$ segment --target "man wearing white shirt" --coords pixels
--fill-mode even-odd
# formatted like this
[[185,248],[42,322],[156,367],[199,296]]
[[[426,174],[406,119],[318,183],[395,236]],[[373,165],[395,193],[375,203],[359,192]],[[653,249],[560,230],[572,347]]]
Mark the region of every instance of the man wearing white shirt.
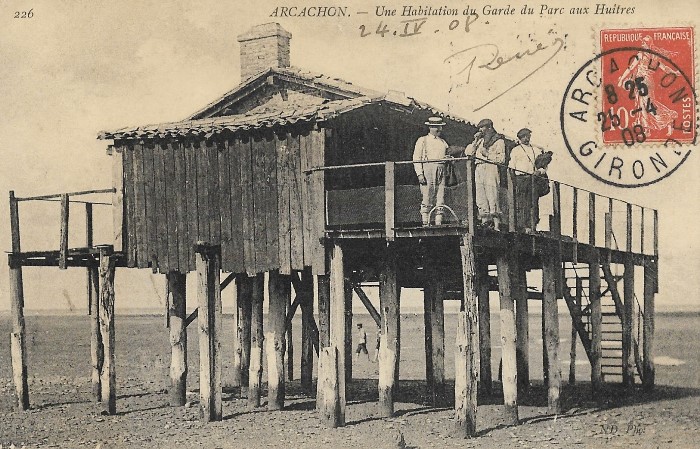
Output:
[[419,162],[424,161],[445,159],[448,145],[440,136],[442,129],[446,124],[440,117],[431,117],[425,123],[429,129],[428,134],[419,138],[416,142],[412,160],[419,163],[414,163],[414,168],[418,178],[422,195],[422,200],[420,208],[421,217],[423,226],[430,226],[430,211],[436,206],[435,225],[442,225],[445,188],[445,164],[440,162]]

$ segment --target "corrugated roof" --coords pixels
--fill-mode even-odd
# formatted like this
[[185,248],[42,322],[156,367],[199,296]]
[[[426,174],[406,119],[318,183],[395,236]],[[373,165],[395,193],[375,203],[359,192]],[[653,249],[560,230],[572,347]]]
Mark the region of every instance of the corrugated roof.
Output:
[[[203,136],[207,138],[220,133],[283,126],[300,122],[321,122],[366,105],[381,102],[398,107],[423,110],[458,122],[470,123],[466,120],[447,113],[426,103],[393,92],[383,94],[356,86],[346,81],[294,68],[285,69],[269,69],[252,78],[190,118],[182,121],[123,128],[99,132],[98,139],[144,139],[174,137]],[[326,100],[320,104],[316,101],[285,103],[279,103],[270,107],[258,108],[245,114],[231,115],[192,119],[204,111],[226,101],[227,98],[242,90],[254,81],[271,74],[283,77],[289,77],[290,81],[302,82],[312,87],[337,89],[359,96],[338,100]]]

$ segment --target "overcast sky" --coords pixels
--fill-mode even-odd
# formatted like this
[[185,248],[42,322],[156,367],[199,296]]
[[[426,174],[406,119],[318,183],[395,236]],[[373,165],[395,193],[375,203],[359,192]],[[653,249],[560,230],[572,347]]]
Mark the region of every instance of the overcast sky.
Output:
[[[483,2],[470,4],[481,14],[466,32],[464,15],[452,31],[447,29],[450,18],[431,18],[420,35],[402,38],[374,33],[382,19],[374,15],[376,2],[350,2],[348,18],[270,17],[277,2],[168,1],[4,1],[0,3],[0,230],[0,247],[10,250],[7,190],[14,189],[18,196],[111,187],[110,161],[105,152],[106,143],[95,139],[100,130],[183,119],[235,86],[240,80],[238,35],[259,23],[277,21],[292,34],[291,64],[353,82],[378,91],[397,90],[474,121],[491,117],[500,131],[512,136],[524,125],[533,130],[533,142],[556,152],[550,176],[600,193],[660,209],[660,293],[657,297],[659,306],[699,307],[698,252],[700,207],[698,173],[700,158],[694,153],[674,175],[652,186],[634,189],[611,188],[590,177],[575,164],[564,145],[560,129],[559,108],[564,89],[573,73],[595,53],[597,21],[611,28],[632,23],[677,25],[680,11],[683,26],[700,12],[694,0],[674,2],[672,8],[653,7],[654,1],[637,1],[634,16],[541,17],[483,16]],[[550,46],[558,36],[566,42],[565,48],[535,74],[477,113],[474,109],[545,61],[547,52],[510,62],[495,73],[473,72],[469,83],[443,61],[452,53],[478,44],[499,43],[501,54],[510,56],[539,42]],[[26,308],[85,308],[83,270],[25,269]],[[58,204],[21,204],[23,250],[58,248]],[[162,299],[163,276],[130,270],[117,271],[117,307],[157,306]],[[6,262],[0,267],[0,310],[9,308]],[[81,213],[77,211],[72,218],[71,247],[82,244]],[[25,11],[33,7],[32,19],[13,19],[14,11]],[[109,223],[109,209],[102,208],[97,219]],[[402,17],[383,20],[396,30]],[[111,230],[99,229],[97,239],[106,240]],[[305,2],[280,2],[280,6],[302,6]],[[443,4],[463,8],[465,2],[447,1]],[[360,24],[371,34],[361,38]],[[411,3],[384,1],[384,5]],[[519,10],[524,2],[512,3]]]

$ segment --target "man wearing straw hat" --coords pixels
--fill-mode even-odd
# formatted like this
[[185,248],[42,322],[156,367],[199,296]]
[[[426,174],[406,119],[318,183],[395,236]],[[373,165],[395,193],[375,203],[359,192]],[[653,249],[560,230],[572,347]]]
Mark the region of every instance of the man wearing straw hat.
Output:
[[421,163],[414,163],[414,168],[418,178],[422,195],[422,200],[420,208],[421,217],[423,226],[430,226],[430,212],[435,206],[435,225],[442,225],[445,188],[444,163],[436,162],[419,162],[423,161],[438,160],[445,158],[448,146],[446,142],[440,137],[441,132],[446,123],[439,117],[430,117],[425,123],[429,129],[428,134],[419,138],[416,142],[412,161]]

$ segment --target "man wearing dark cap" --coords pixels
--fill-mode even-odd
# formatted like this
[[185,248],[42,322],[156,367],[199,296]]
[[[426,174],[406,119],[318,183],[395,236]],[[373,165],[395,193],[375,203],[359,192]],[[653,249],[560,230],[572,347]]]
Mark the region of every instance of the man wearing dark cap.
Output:
[[441,117],[430,117],[425,123],[429,129],[428,134],[419,138],[416,142],[412,159],[415,163],[414,168],[418,178],[422,195],[420,211],[423,226],[430,226],[430,211],[436,206],[435,225],[442,225],[445,187],[444,163],[436,162],[421,162],[419,161],[439,160],[445,158],[448,144],[439,136],[445,124]]
[[495,230],[500,230],[501,209],[499,203],[499,191],[500,187],[499,164],[505,164],[506,149],[504,137],[496,132],[490,119],[483,119],[476,125],[479,129],[472,144],[468,145],[464,151],[464,155],[476,157],[475,165],[476,203],[478,208],[480,220],[483,225],[492,224]]
[[527,232],[533,231],[533,217],[535,225],[539,220],[538,195],[533,194],[533,190],[535,183],[534,174],[541,174],[542,170],[536,168],[535,163],[538,156],[542,153],[542,149],[529,144],[532,132],[528,128],[524,128],[518,131],[517,136],[519,144],[512,149],[509,163],[509,167],[515,171],[516,178],[515,183],[516,205],[516,224],[519,229],[523,229]]

